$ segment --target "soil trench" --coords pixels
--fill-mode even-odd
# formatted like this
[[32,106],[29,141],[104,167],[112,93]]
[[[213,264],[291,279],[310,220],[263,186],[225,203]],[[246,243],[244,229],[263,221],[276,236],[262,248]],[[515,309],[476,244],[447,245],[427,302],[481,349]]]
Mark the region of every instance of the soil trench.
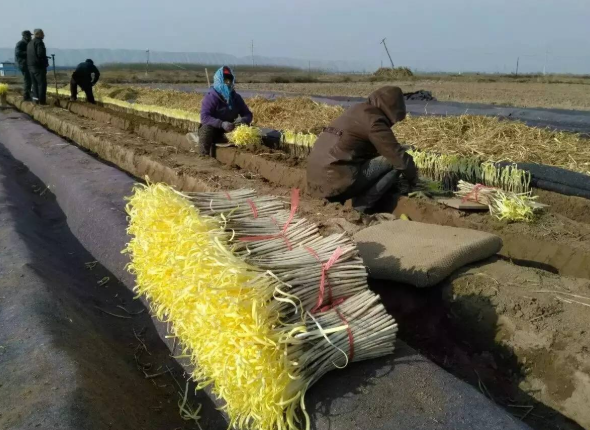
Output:
[[[565,196],[547,191],[537,190],[541,200],[550,205],[550,209],[533,225],[517,223],[509,224],[493,219],[487,214],[467,213],[445,208],[431,201],[422,201],[403,197],[392,201],[387,209],[397,215],[406,214],[414,221],[486,231],[499,235],[505,244],[499,254],[521,265],[539,268],[564,275],[590,279],[590,241],[586,240],[590,235],[590,201],[582,198]],[[185,131],[177,128],[171,123],[155,122],[141,116],[133,115],[128,111],[116,111],[103,107],[57,99],[59,105],[77,115],[141,137],[133,147],[89,137],[75,127],[66,134],[60,131],[61,123],[41,118],[47,110],[34,113],[36,119],[47,124],[49,128],[75,141],[109,161],[138,177],[149,176],[151,180],[167,182],[185,191],[205,190],[212,182],[194,178],[198,173],[195,167],[204,163],[195,156],[193,147],[185,137]],[[278,186],[305,189],[305,169],[289,165],[289,160],[283,161],[282,153],[269,151],[265,154],[257,154],[232,148],[217,148],[216,158],[227,166],[241,168]],[[31,110],[31,105],[23,103],[22,108]]]
[[[374,288],[381,293],[395,317],[408,328],[404,337],[443,366],[497,400],[511,412],[540,429],[579,428],[565,417],[569,417],[590,428],[590,422],[583,406],[589,402],[590,371],[587,347],[574,347],[588,343],[585,330],[570,321],[587,321],[588,309],[573,302],[563,302],[567,295],[553,295],[539,307],[538,300],[528,303],[520,296],[512,296],[506,285],[521,276],[525,285],[533,272],[543,279],[543,288],[587,297],[590,290],[587,280],[572,280],[554,275],[549,276],[548,271],[589,279],[588,244],[583,238],[590,226],[558,213],[548,213],[535,225],[505,225],[491,221],[488,215],[463,215],[432,203],[400,198],[396,211],[408,214],[413,220],[491,231],[503,237],[506,244],[501,254],[522,264],[545,269],[541,271],[519,267],[507,262],[485,262],[472,269],[477,273],[497,274],[497,265],[510,276],[495,278],[491,285],[473,289],[473,282],[462,285],[456,277],[446,286],[425,292],[375,283]],[[292,168],[270,159],[230,148],[218,150],[217,157],[225,166],[214,160],[202,160],[186,149],[183,132],[176,131],[176,140],[162,143],[156,139],[160,128],[139,121],[117,122],[118,116],[93,107],[84,105],[86,119],[55,107],[37,108],[12,97],[8,99],[48,127],[138,177],[149,174],[150,179],[167,182],[185,191],[220,189],[255,188],[261,193],[288,197],[289,188],[304,181],[304,169]],[[352,231],[376,221],[370,217],[362,217],[345,207],[305,198],[301,206],[301,214],[319,223],[324,230]],[[551,338],[543,343],[534,342],[532,323],[544,324],[546,319],[552,324]],[[567,363],[575,373],[552,379],[552,368],[542,362]],[[493,358],[489,365],[473,380],[473,369],[482,356]],[[493,290],[498,297],[479,309],[472,303],[487,294]],[[482,333],[495,333],[505,329],[505,336],[486,336],[487,342],[478,342]],[[440,335],[440,326],[453,327],[454,335]],[[525,415],[514,405],[517,400],[532,411]],[[456,355],[440,357],[441,344]],[[533,361],[534,371],[527,372],[526,363]],[[550,307],[555,303],[568,304],[557,310]],[[563,387],[554,385],[560,380],[567,381]],[[459,325],[473,330],[455,330]],[[487,317],[488,312],[497,315],[496,319]],[[545,256],[539,254],[540,248],[546,250]],[[428,295],[437,296],[436,303]],[[462,300],[463,295],[475,298]],[[150,141],[148,133],[154,133]]]

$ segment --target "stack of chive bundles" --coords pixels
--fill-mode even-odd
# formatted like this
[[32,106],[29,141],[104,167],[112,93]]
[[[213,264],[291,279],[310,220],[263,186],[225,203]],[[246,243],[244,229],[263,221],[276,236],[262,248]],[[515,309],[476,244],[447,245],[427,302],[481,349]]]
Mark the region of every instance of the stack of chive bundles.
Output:
[[137,276],[136,292],[148,298],[154,315],[170,324],[172,332],[180,341],[195,367],[192,376],[202,388],[210,385],[211,391],[225,402],[224,410],[235,428],[269,430],[310,428],[304,400],[307,391],[324,373],[352,362],[392,354],[398,326],[366,284],[367,273],[353,242],[344,235],[321,236],[316,225],[295,215],[299,193],[293,192],[291,210],[278,198],[258,196],[253,191],[242,190],[230,192],[180,194],[164,184],[136,185],[127,207],[130,220],[128,232],[132,237],[125,251],[131,255],[129,270]]

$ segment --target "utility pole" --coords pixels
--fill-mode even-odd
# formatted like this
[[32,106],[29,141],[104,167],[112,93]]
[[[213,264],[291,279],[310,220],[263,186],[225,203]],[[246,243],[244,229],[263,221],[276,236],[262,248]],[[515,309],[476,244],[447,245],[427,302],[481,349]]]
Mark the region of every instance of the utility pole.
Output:
[[311,75],[311,61],[308,61],[308,74]]
[[546,71],[548,60],[548,47],[546,47],[545,58],[545,60],[543,69],[543,73],[544,77],[546,75]]
[[55,54],[51,54],[52,61],[53,67],[53,72],[55,84],[56,94],[56,96],[59,96],[58,87],[57,77],[56,73],[55,58]]
[[394,68],[394,64],[391,57],[385,42],[386,38],[384,38],[383,40],[382,38],[381,44],[383,44],[387,54],[389,58],[391,63],[391,67],[392,69]]
[[146,76],[148,76],[149,70],[150,55],[150,51],[148,48],[146,51]]
[[251,56],[252,62],[252,66],[253,68],[255,64],[254,63],[254,44],[252,39],[251,44]]
[[519,57],[517,57],[516,70],[516,77],[518,77],[519,65]]

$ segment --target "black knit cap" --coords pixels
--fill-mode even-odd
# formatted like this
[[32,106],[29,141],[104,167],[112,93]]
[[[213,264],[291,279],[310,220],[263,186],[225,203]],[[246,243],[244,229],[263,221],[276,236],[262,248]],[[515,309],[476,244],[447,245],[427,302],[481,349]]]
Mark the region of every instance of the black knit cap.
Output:
[[28,36],[32,36],[32,35],[31,31],[27,30],[26,30],[22,32],[22,36],[24,37]]

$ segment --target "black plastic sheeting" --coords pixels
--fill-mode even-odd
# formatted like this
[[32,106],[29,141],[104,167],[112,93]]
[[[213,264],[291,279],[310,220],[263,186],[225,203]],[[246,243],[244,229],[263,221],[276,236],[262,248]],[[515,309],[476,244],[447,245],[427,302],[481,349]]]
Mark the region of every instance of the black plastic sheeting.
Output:
[[[529,429],[526,425],[509,415],[467,384],[459,380],[434,364],[399,340],[395,356],[355,364],[342,371],[331,372],[310,390],[306,399],[307,409],[312,419],[312,428],[316,430],[350,430],[358,428],[392,430],[412,429],[439,430],[451,428],[459,430],[475,429],[506,430]],[[72,232],[92,255],[130,289],[134,286],[134,278],[124,269],[129,257],[120,253],[128,239],[126,232],[125,196],[130,193],[135,180],[115,168],[102,163],[27,119],[26,115],[14,113],[0,113],[0,140],[16,159],[21,161],[46,184],[50,186],[67,218],[67,222]],[[172,340],[166,338],[165,324],[155,323],[161,337],[171,348]]]
[[[556,192],[561,194],[586,198],[590,200],[590,176],[585,174],[580,173],[557,167],[533,163],[516,163],[517,167],[523,170],[528,171],[531,175],[531,185],[535,188]],[[505,166],[513,163],[503,162],[501,163],[496,163],[500,166]]]

